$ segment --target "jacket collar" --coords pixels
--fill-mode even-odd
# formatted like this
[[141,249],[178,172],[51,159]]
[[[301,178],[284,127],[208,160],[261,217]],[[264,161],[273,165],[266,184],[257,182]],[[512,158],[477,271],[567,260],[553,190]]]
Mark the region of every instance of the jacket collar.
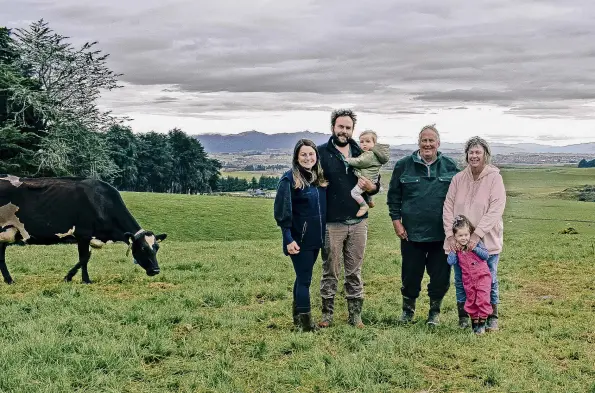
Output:
[[[419,154],[419,150],[417,150],[412,153],[412,158],[414,162],[419,163],[424,165],[428,165],[420,156]],[[440,160],[442,153],[439,151],[438,150],[436,158],[432,164],[429,164],[432,165]]]
[[[498,173],[500,172],[499,168],[495,167],[495,166],[490,164],[486,164],[484,168],[478,177],[477,181],[478,180],[482,179],[482,178],[494,173]],[[464,170],[465,174],[473,181],[473,176],[471,170],[471,168],[468,164],[467,166]]]
[[[362,151],[358,144],[351,138],[349,138],[349,144],[351,148],[352,154],[355,157],[360,155]],[[334,153],[339,154],[340,154],[333,141],[332,135],[328,141],[326,146],[328,150]]]

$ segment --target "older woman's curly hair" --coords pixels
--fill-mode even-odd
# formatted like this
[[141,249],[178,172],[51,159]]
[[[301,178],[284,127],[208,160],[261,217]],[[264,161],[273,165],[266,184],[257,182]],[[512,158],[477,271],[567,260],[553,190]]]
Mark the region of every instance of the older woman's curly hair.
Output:
[[478,146],[482,147],[484,151],[485,163],[487,164],[491,164],[491,156],[492,158],[490,146],[486,140],[478,136],[474,136],[468,140],[465,144],[465,150],[464,148],[465,156],[465,161],[468,162],[468,154],[470,149],[474,147]]

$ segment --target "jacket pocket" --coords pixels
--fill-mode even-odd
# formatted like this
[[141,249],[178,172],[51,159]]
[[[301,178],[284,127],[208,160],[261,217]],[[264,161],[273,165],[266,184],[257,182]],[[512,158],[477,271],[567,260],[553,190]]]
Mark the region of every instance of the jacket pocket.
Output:
[[401,176],[400,178],[400,182],[403,184],[410,184],[419,183],[420,181],[420,177],[416,176]]
[[453,176],[441,176],[437,177],[438,182],[437,187],[437,191],[436,195],[442,198],[444,198],[450,186]]

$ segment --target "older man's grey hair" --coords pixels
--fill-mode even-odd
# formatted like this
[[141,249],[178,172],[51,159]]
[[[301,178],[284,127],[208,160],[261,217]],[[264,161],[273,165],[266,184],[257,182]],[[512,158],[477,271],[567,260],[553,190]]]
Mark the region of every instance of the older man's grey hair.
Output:
[[484,151],[485,163],[487,164],[491,164],[491,159],[492,157],[491,152],[491,148],[486,140],[478,136],[474,136],[469,139],[465,144],[465,161],[468,162],[468,154],[471,149],[475,147],[482,147]]
[[437,141],[440,142],[440,134],[435,124],[428,124],[430,125],[426,125],[420,130],[418,138],[418,144],[421,143],[421,137],[423,132],[427,130],[431,130],[432,131],[436,134],[437,138]]

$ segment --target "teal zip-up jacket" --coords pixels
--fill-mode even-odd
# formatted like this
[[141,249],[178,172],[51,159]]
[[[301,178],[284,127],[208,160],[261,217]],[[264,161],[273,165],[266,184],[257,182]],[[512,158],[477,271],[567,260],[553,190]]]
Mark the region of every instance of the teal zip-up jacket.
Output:
[[398,161],[395,165],[387,194],[387,203],[389,210],[389,214],[392,220],[401,220],[408,235],[408,240],[416,242],[423,242],[444,241],[445,236],[442,217],[443,205],[452,178],[458,171],[456,161],[438,152],[437,159],[430,165],[426,165],[416,150],[413,154]]

